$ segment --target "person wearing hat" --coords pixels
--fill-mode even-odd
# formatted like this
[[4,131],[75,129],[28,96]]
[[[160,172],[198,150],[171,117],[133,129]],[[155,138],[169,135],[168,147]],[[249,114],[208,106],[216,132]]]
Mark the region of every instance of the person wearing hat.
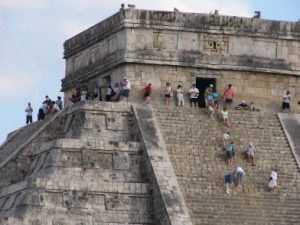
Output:
[[246,154],[247,152],[249,162],[251,162],[253,166],[257,165],[255,163],[255,159],[256,149],[252,142],[251,143],[250,142],[246,148]]
[[205,100],[205,104],[207,108],[208,106],[208,96],[213,93],[213,84],[210,84],[205,90],[204,94]]
[[226,131],[226,133],[225,131],[222,137],[223,143],[223,144],[224,149],[229,142],[230,136],[230,132]]

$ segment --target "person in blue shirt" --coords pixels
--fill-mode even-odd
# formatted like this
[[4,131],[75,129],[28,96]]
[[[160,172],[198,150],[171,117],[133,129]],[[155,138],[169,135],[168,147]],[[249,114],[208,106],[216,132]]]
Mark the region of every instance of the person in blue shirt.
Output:
[[231,191],[229,187],[232,185],[233,181],[233,174],[231,170],[229,169],[228,169],[225,174],[224,178],[226,187],[226,193],[229,194],[230,194],[230,190]]
[[226,148],[226,156],[228,167],[230,164],[231,166],[233,162],[233,158],[235,153],[234,154],[235,149],[234,144],[232,141],[231,143],[227,144],[225,150]]

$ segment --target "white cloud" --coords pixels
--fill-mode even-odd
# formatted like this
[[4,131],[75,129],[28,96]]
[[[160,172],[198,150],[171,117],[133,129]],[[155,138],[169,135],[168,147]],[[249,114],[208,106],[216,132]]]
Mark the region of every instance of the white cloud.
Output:
[[56,27],[58,33],[62,39],[68,39],[72,37],[86,29],[92,26],[94,24],[85,23],[79,20],[74,19],[72,20],[63,20],[58,24],[57,29]]
[[42,8],[46,5],[47,1],[48,0],[1,0],[0,3],[0,8],[15,9],[37,9]]
[[2,71],[0,71],[0,101],[4,101],[9,99],[11,101],[23,96],[26,95],[32,91],[37,82],[40,82],[40,78],[35,74],[29,73],[27,71],[13,70],[15,69],[9,67],[10,71],[6,73]]
[[137,8],[166,10],[167,11],[172,11],[175,7],[183,12],[204,13],[210,13],[217,9],[221,15],[247,16],[247,17],[252,15],[250,3],[248,0],[209,0],[211,1],[203,0],[184,0],[186,1],[178,0],[163,1],[159,0],[154,0],[150,1],[135,1],[136,7]]

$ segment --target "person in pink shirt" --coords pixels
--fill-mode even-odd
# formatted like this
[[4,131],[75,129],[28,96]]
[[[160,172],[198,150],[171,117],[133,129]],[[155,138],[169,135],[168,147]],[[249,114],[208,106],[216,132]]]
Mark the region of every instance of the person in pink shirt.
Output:
[[227,105],[229,104],[230,109],[231,107],[231,105],[233,101],[234,92],[233,91],[232,86],[233,85],[229,84],[227,89],[225,91],[223,95],[223,97],[225,100],[225,104]]

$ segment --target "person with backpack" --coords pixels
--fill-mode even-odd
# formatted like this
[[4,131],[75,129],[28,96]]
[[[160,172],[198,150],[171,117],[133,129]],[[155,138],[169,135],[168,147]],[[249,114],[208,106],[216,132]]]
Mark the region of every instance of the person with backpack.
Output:
[[233,175],[231,170],[229,169],[228,169],[225,174],[224,178],[226,187],[226,194],[230,194],[231,190],[229,187],[232,185],[233,179]]
[[228,166],[231,165],[232,165],[233,161],[233,159],[235,152],[234,153],[235,149],[234,144],[232,141],[231,143],[227,144],[225,150],[226,148],[226,157]]

